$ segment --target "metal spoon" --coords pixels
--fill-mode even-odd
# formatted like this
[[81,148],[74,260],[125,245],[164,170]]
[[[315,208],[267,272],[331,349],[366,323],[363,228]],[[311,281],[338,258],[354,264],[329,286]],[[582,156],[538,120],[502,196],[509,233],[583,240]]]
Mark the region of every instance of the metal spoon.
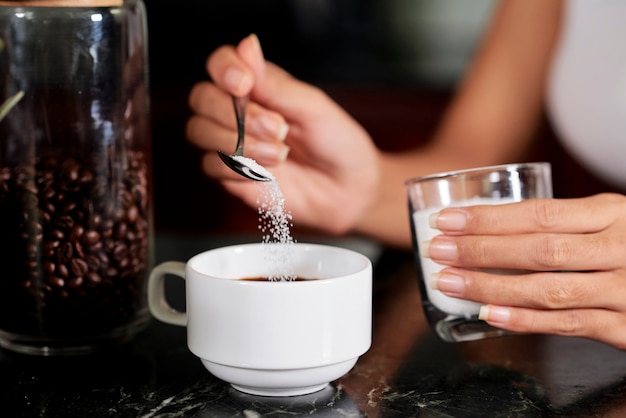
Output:
[[[258,181],[268,181],[272,180],[268,175],[262,172],[264,169],[253,161],[243,157],[244,140],[245,132],[245,112],[249,97],[247,96],[239,97],[233,96],[233,101],[237,123],[238,136],[237,141],[237,145],[234,153],[230,155],[219,150],[217,152],[223,162],[233,170],[246,178]],[[255,164],[259,167],[254,167],[251,163]]]

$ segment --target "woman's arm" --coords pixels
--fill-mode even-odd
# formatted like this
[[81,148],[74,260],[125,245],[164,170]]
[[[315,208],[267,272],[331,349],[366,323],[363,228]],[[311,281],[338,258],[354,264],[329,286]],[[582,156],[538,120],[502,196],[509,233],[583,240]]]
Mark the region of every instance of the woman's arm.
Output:
[[475,57],[431,142],[426,147],[399,154],[382,153],[379,162],[381,175],[376,199],[357,224],[357,231],[406,247],[410,245],[409,218],[406,212],[406,194],[402,183],[409,178],[442,171],[511,162],[519,158],[528,147],[543,110],[544,89],[551,56],[558,36],[562,9],[562,1],[524,0],[504,0],[496,7],[491,23],[488,27]]

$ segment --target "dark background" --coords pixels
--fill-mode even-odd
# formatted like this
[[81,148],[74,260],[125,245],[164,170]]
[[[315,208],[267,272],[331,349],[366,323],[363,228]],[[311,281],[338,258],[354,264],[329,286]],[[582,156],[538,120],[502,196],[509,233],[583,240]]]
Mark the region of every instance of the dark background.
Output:
[[[178,1],[145,0],[148,17],[154,151],[155,209],[155,224],[157,231],[209,235],[255,233],[258,223],[256,210],[247,207],[225,193],[200,171],[201,152],[189,144],[184,136],[185,122],[190,114],[186,98],[194,83],[207,78],[204,61],[214,49],[223,44],[235,44],[250,33],[258,34],[266,58],[282,66],[297,77],[321,87],[368,129],[379,146],[386,149],[400,150],[426,140],[436,126],[472,52],[492,9],[494,0],[466,2],[462,0],[267,0]],[[537,133],[538,145],[527,158],[552,161],[556,196],[579,196],[610,188],[585,171],[566,154],[555,140],[547,122]]]

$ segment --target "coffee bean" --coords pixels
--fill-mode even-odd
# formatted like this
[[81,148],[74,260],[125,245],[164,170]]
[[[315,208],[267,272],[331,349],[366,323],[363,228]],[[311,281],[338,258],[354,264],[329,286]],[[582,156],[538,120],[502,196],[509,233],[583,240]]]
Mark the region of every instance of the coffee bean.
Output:
[[139,216],[139,212],[137,206],[133,205],[131,205],[128,209],[127,214],[127,218],[130,223],[135,223],[137,220]]
[[43,189],[40,194],[42,199],[46,201],[48,201],[52,199],[56,194],[56,193],[55,189],[51,187],[46,187],[48,188]]
[[72,229],[70,235],[70,241],[75,242],[80,239],[84,232],[84,227],[81,225],[75,225]]
[[85,275],[88,271],[89,267],[86,261],[82,259],[78,258],[73,258],[70,262],[70,268],[75,277],[81,277]]
[[58,276],[67,279],[69,276],[69,270],[66,264],[58,264],[56,267],[55,271]]
[[56,229],[52,229],[49,233],[49,238],[54,241],[60,241],[64,240],[65,236],[64,232],[62,230]]
[[72,202],[74,201],[70,202],[69,202],[63,206],[62,211],[65,215],[66,214],[70,213],[75,210],[77,206],[76,202]]
[[[101,232],[102,237],[107,238],[111,238],[113,233],[113,228],[115,227],[115,223],[113,221],[109,219],[110,220],[106,220],[102,223]],[[123,236],[118,238],[119,239],[123,239]]]
[[50,213],[42,211],[40,211],[39,214],[40,220],[41,218],[42,223],[46,224],[50,223],[51,217]]
[[103,246],[102,242],[98,241],[88,246],[87,249],[89,253],[93,254],[97,253],[101,251]]
[[96,213],[97,214],[91,214],[91,215],[88,219],[87,224],[90,228],[95,229],[99,227],[102,223],[102,217],[101,215]]
[[109,259],[108,255],[104,252],[101,252],[95,255],[99,258],[100,262],[101,260],[102,265],[108,265],[109,263]]
[[118,266],[123,272],[127,272],[129,264],[130,264],[130,260],[128,257],[124,257],[119,260],[118,261]]
[[[64,202],[65,200],[65,192],[61,190],[55,190],[55,192],[54,199],[51,198],[50,200],[54,200],[57,205],[58,205]],[[52,182],[50,186],[52,189],[53,185]]]
[[90,184],[93,180],[94,176],[92,172],[84,170],[84,171],[81,172],[81,175],[79,179],[78,178],[79,183],[84,184]]
[[53,214],[56,212],[56,207],[53,203],[48,201],[43,204],[43,207],[44,211],[52,215]]
[[86,256],[83,246],[80,242],[81,241],[77,241],[73,243],[76,253],[79,257],[84,257]]
[[69,242],[63,242],[63,243],[59,245],[56,252],[57,256],[57,259],[59,263],[66,263],[70,261],[73,257],[74,250],[72,244]]
[[121,242],[118,242],[115,246],[113,250],[113,257],[118,261],[126,257],[127,253],[128,253],[127,248],[125,244]]
[[51,275],[56,271],[56,267],[55,264],[49,261],[45,261],[42,263],[43,271],[43,272],[49,275]]
[[[60,244],[60,241],[58,241],[54,240],[54,241],[49,240],[44,242],[42,246],[44,251],[47,253],[52,253],[53,255]],[[36,247],[32,246],[29,250],[29,252],[36,252]]]
[[85,244],[90,245],[97,243],[100,239],[100,234],[95,230],[88,230],[83,233],[81,241]]
[[72,277],[67,280],[67,286],[72,289],[78,289],[82,286],[83,282],[83,277]]
[[90,284],[98,284],[102,282],[102,279],[100,275],[94,272],[88,272],[85,278]]
[[61,288],[63,287],[65,283],[63,279],[59,277],[55,276],[49,276],[49,281],[52,286],[57,288]]
[[79,171],[80,167],[75,161],[71,159],[67,159],[63,164],[63,173],[68,181],[71,182],[78,180],[79,176]]
[[84,258],[88,266],[88,270],[93,271],[98,271],[99,267],[100,267],[101,263],[98,257],[94,255],[88,255]]
[[108,278],[112,278],[117,277],[119,273],[117,269],[115,267],[111,266],[107,266],[102,272],[104,277]]
[[120,240],[127,235],[128,231],[128,227],[126,223],[125,222],[121,222],[116,225],[115,236],[116,239]]
[[[74,225],[74,221],[71,216],[67,215],[62,215],[55,218],[55,225],[63,229],[70,230]],[[56,210],[56,208],[50,212],[54,213]]]

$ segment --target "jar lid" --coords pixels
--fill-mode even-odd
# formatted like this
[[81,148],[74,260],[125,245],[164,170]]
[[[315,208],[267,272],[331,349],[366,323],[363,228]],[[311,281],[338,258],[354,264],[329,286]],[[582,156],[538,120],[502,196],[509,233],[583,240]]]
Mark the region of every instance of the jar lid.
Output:
[[36,7],[100,7],[121,6],[124,0],[0,0],[0,6],[13,6]]

